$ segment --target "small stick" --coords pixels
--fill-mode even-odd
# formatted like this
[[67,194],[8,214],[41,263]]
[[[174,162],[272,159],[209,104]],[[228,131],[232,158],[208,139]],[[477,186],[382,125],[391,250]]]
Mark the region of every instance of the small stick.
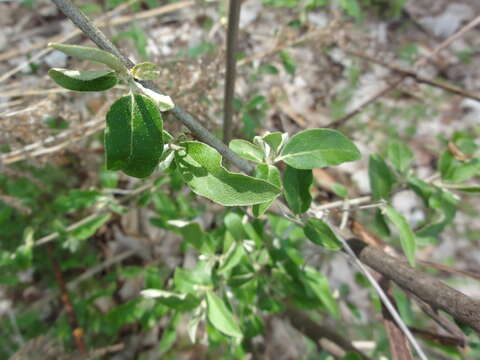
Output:
[[239,22],[241,6],[241,0],[230,0],[229,5],[229,13],[227,35],[226,67],[225,85],[224,94],[224,108],[223,131],[223,143],[228,144],[232,137],[233,129],[233,120],[235,84],[236,74],[236,59],[238,39]]
[[[351,112],[343,117],[335,121],[330,124],[331,127],[338,127],[342,125],[347,121],[362,111],[366,107],[381,97],[385,95],[400,85],[406,77],[413,77],[417,82],[422,82],[434,86],[439,87],[445,90],[456,93],[460,95],[472,98],[480,101],[480,96],[469,93],[466,91],[453,85],[441,83],[436,81],[420,77],[415,71],[399,71],[399,69],[391,69],[401,73],[401,77],[392,84],[386,87],[374,95]],[[423,65],[440,51],[446,47],[480,23],[480,16],[479,16],[443,42],[430,54],[419,59],[415,64],[415,69]]]

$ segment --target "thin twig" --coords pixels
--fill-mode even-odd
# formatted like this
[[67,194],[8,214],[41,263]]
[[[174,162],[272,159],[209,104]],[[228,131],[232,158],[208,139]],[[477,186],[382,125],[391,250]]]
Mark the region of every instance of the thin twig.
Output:
[[226,66],[226,70],[224,94],[224,108],[223,131],[223,143],[228,144],[232,137],[233,129],[233,118],[235,85],[236,73],[236,60],[238,39],[239,17],[240,19],[241,4],[242,0],[230,0],[229,5],[229,13],[227,35]]
[[[421,82],[432,86],[439,87],[447,91],[451,92],[480,101],[480,96],[466,91],[453,85],[443,83],[433,80],[424,78],[418,75],[416,71],[400,70],[398,67],[391,70],[393,70],[400,73],[401,77],[393,83],[384,88],[375,94],[348,114],[330,124],[333,127],[338,127],[342,125],[347,121],[362,111],[369,105],[388,93],[397,87],[408,77],[414,78],[417,82]],[[479,16],[447,39],[437,47],[435,48],[433,52],[417,60],[413,68],[417,69],[423,65],[440,51],[449,45],[467,32],[475,27],[480,21],[480,16]],[[379,62],[378,58],[375,62]]]
[[[104,15],[94,21],[95,25],[99,27],[104,27],[108,25],[112,26],[116,26],[139,19],[143,19],[161,15],[194,5],[194,1],[184,1],[176,3],[164,5],[164,6],[139,13],[134,16],[131,15],[114,18],[109,22],[108,19],[139,0],[132,0],[121,5]],[[83,33],[78,29],[76,29],[64,36],[57,36],[44,42],[34,45],[25,51],[24,52],[23,47],[15,52],[10,52],[6,54],[0,54],[0,60],[4,60],[16,55],[20,55],[39,48],[45,47],[50,42],[65,42],[74,38]],[[4,74],[0,78],[0,83],[6,80],[10,77],[30,64],[38,60],[53,50],[50,48],[45,48],[26,61],[23,62],[13,69]]]
[[467,32],[471,30],[480,24],[480,16],[476,17],[457,32],[448,38],[438,46],[427,56],[417,61],[415,65],[418,66],[424,65],[427,61],[437,55],[442,50],[447,47],[462,36]]
[[[331,226],[332,229],[337,237],[341,242],[346,253],[352,258],[354,262],[376,291],[385,306],[388,310],[395,322],[405,335],[420,358],[420,359],[424,360],[428,359],[408,328],[403,321],[393,305],[381,287],[369,271],[363,264],[358,255],[335,227]],[[383,273],[374,268],[377,271],[384,275]]]
[[99,110],[93,120],[87,122],[76,128],[66,130],[60,133],[30,144],[20,149],[16,150],[0,155],[0,164],[9,164],[28,158],[44,155],[58,151],[75,141],[91,135],[102,129],[105,125],[104,119],[102,118],[108,109],[108,105],[106,102]]
[[320,205],[313,205],[315,209],[315,211],[323,211],[327,210],[344,206],[347,201],[348,203],[349,208],[363,204],[368,203],[372,200],[372,197],[368,195],[369,196],[364,196],[356,198],[344,200],[335,201]]
[[358,114],[371,104],[375,102],[380,98],[384,96],[397,87],[403,82],[405,76],[402,76],[386,86],[357,107],[352,111],[340,118],[330,123],[328,127],[337,128],[341,126],[345,123],[350,119]]
[[[349,50],[345,50],[348,54],[364,59],[368,61],[379,65],[383,67],[387,68],[404,76],[413,78],[416,82],[425,84],[465,97],[480,101],[480,94],[471,92],[454,85],[448,83],[426,78],[421,76],[413,70],[406,69],[393,65],[387,63],[381,60],[377,57],[373,57],[356,51]],[[403,82],[403,76],[402,79]]]

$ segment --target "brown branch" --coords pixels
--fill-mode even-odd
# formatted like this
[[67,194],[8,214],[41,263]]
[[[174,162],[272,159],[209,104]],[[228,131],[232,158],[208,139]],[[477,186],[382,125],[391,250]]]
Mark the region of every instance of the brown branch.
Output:
[[314,321],[304,313],[289,306],[285,312],[285,315],[289,320],[293,327],[316,343],[317,343],[323,338],[327,339],[334,343],[347,352],[356,352],[363,360],[369,360],[370,358],[362,352],[355,348],[350,341],[341,336],[336,330],[324,324],[321,325]]
[[[398,326],[390,313],[382,302],[382,316],[384,325],[386,329],[389,341],[390,346],[390,350],[393,360],[414,360],[408,345],[408,340],[402,330]],[[391,294],[390,284],[389,280],[382,276],[381,276],[379,283],[394,306],[397,308],[395,300]]]
[[388,255],[384,252],[371,246],[369,246],[357,239],[349,240],[349,245],[361,261],[379,273],[393,281],[399,286],[405,290],[413,294],[433,307],[444,311],[456,319],[480,333],[480,301],[472,299],[464,294],[429,276],[411,267],[405,263],[395,258]]
[[387,94],[396,88],[402,83],[406,76],[402,76],[386,86],[360,105],[355,109],[349,113],[342,117],[330,123],[327,127],[337,128],[341,126],[350,119],[358,114],[364,110],[368,106]]
[[452,347],[463,348],[465,345],[464,339],[445,335],[443,335],[428,331],[421,329],[410,327],[410,329],[414,334],[418,335],[424,339],[432,341],[438,344]]
[[432,58],[445,48],[462,36],[467,32],[474,28],[480,24],[480,16],[478,16],[454,34],[452,35],[435,48],[433,52],[426,57],[417,61],[416,66],[420,66],[426,63],[430,59]]
[[402,80],[407,77],[413,78],[416,82],[425,84],[465,97],[480,101],[480,94],[470,92],[457,86],[444,82],[424,77],[418,74],[413,70],[402,68],[385,62],[381,60],[377,57],[374,57],[355,51],[344,49],[348,54],[355,56],[389,69],[402,75]]

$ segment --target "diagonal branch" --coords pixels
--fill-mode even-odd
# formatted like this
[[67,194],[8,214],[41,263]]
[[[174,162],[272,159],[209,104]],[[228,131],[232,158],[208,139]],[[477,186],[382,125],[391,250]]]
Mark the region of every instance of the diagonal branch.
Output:
[[[69,0],[52,0],[57,7],[78,27],[83,31],[85,35],[89,38],[101,49],[109,52],[118,57],[127,68],[132,68],[134,64],[129,58],[122,54],[114,44],[109,41],[103,33]],[[195,137],[213,147],[218,151],[231,163],[239,169],[248,173],[253,170],[252,166],[245,160],[239,157],[234,153],[221,141],[215,137],[198,121],[190,114],[179,106],[178,105],[170,112],[197,136]],[[159,89],[151,82],[145,82],[143,85],[155,91]]]
[[359,240],[354,239],[349,241],[350,246],[361,261],[379,273],[392,280],[400,287],[410,292],[433,307],[444,311],[456,319],[469,326],[480,334],[480,301],[472,299],[464,294],[429,276],[390,256],[384,252],[371,246],[366,245]]
[[353,352],[359,355],[362,360],[369,360],[370,358],[362,352],[355,348],[352,343],[337,332],[336,330],[325,324],[319,324],[310,318],[308,315],[289,306],[285,312],[285,315],[289,320],[293,327],[316,343],[317,343],[323,338],[330,340],[347,352]]

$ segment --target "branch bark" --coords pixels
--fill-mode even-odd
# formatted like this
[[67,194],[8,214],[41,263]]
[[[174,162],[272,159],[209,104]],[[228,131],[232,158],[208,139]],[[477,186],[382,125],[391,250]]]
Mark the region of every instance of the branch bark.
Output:
[[233,104],[235,88],[236,70],[236,63],[237,43],[240,13],[242,0],[230,0],[229,5],[229,14],[227,36],[226,68],[224,100],[224,110],[223,133],[223,143],[228,144],[232,137],[233,129],[233,111],[234,109]]
[[390,279],[406,291],[410,292],[433,307],[444,311],[459,321],[470,327],[480,334],[480,301],[474,300],[462,293],[431,277],[388,255],[384,252],[371,246],[365,244],[357,239],[349,240],[349,245],[361,261],[379,273]]
[[351,342],[343,337],[329,326],[319,324],[314,321],[304,313],[295,309],[288,307],[285,313],[286,316],[289,320],[293,327],[312,340],[317,343],[323,338],[327,339],[334,343],[347,352],[356,352],[364,360],[370,360],[370,358],[366,355],[354,347]]

